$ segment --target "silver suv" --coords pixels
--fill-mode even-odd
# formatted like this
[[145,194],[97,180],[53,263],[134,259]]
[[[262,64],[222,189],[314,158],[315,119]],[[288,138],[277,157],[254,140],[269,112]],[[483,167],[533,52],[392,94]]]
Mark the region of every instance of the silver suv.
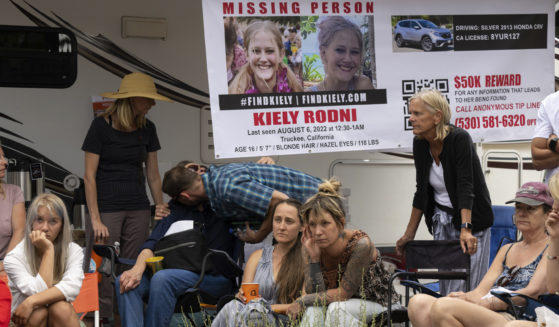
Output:
[[405,20],[402,20],[397,23],[394,28],[394,39],[398,47],[404,46],[409,43],[419,44],[424,51],[430,51],[435,48],[444,48],[453,43],[453,39],[452,32],[448,29],[440,27],[428,20],[420,19],[409,19]]

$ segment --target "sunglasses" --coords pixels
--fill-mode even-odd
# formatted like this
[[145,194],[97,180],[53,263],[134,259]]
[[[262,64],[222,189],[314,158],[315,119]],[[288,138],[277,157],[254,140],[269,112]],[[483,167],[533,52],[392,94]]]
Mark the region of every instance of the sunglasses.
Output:
[[516,276],[520,270],[520,266],[514,266],[510,268],[509,273],[508,275],[503,275],[498,278],[496,282],[497,286],[504,287],[508,285]]
[[201,173],[205,173],[207,170],[208,169],[207,166],[202,165],[195,163],[190,163],[186,165],[185,164],[185,168],[195,172]]
[[186,165],[185,168],[190,170],[194,172],[198,172],[199,168],[200,170],[200,165],[194,163],[190,163]]

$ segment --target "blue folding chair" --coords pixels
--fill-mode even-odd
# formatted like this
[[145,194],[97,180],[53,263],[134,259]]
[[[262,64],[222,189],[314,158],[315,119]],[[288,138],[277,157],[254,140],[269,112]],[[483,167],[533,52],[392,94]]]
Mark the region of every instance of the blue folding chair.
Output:
[[489,266],[490,266],[501,246],[508,243],[516,242],[517,238],[517,230],[513,220],[513,217],[515,210],[514,206],[497,205],[493,205],[492,208],[494,216],[494,223],[490,230],[491,231],[490,248],[490,255]]
[[490,293],[508,304],[507,312],[511,313],[516,319],[534,321],[536,320],[536,314],[535,309],[542,306],[546,307],[559,316],[559,295],[551,294],[545,294],[541,295],[536,299],[527,296],[519,293],[510,293],[494,290]]

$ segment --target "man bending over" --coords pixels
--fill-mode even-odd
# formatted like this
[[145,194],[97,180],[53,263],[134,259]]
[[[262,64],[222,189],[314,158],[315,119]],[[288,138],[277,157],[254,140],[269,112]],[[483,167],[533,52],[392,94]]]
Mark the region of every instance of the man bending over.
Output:
[[163,181],[163,191],[179,202],[188,205],[195,205],[204,201],[208,200],[212,208],[218,216],[228,218],[232,220],[243,220],[256,219],[263,222],[260,228],[256,233],[247,228],[247,232],[239,237],[246,242],[255,243],[262,241],[272,229],[272,221],[270,212],[276,202],[288,198],[293,198],[303,202],[317,192],[320,179],[293,169],[281,166],[252,163],[233,163],[217,167],[211,165],[205,174],[200,175],[193,171],[182,167],[175,167],[165,173]]

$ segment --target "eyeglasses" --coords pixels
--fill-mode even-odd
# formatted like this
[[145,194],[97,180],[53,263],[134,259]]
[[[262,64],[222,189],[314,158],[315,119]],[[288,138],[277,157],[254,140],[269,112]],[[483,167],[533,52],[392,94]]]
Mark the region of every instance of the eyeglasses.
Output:
[[508,275],[503,275],[498,278],[496,282],[497,286],[504,287],[508,285],[516,276],[520,270],[520,266],[514,266],[509,269],[509,271]]

